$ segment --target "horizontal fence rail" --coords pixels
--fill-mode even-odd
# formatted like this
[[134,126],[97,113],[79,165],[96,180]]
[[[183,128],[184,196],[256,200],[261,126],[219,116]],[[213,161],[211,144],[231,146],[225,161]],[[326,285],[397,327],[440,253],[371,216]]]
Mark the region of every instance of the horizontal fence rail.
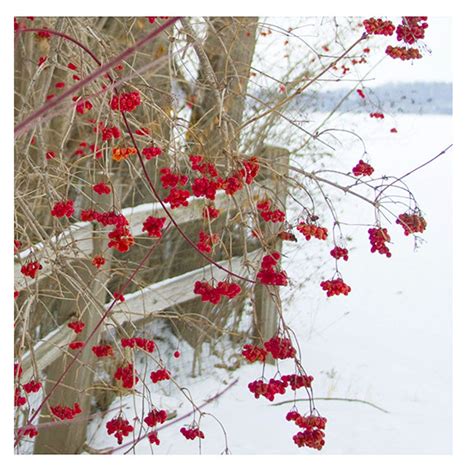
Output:
[[[156,283],[130,294],[124,295],[125,301],[115,306],[102,330],[105,330],[107,324],[120,325],[126,322],[134,322],[151,320],[158,313],[178,304],[188,301],[197,297],[193,291],[194,282],[198,279],[208,279],[212,276],[217,279],[224,279],[228,275],[224,270],[217,268],[212,268],[208,265],[178,276]],[[39,372],[45,369],[67,351],[69,343],[75,339],[76,335],[68,326],[66,322],[36,343],[34,349],[25,353],[21,361],[22,373],[21,382],[27,382],[33,377],[35,368]],[[218,262],[221,266],[226,266],[234,272],[245,276],[251,274],[252,268],[261,257],[264,251],[258,249],[243,257],[236,257]],[[111,301],[104,305],[104,310],[109,307]]]

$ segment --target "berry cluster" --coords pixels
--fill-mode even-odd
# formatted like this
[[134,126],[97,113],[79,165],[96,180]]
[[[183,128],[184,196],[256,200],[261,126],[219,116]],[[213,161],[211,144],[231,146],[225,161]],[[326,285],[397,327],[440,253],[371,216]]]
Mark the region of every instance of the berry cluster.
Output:
[[92,187],[93,191],[100,195],[104,194],[108,194],[107,195],[111,193],[111,188],[104,182],[99,182]]
[[65,419],[72,420],[76,416],[81,413],[81,409],[78,403],[74,403],[73,407],[64,406],[60,405],[50,407],[51,413],[56,417],[62,420],[67,420]]
[[263,257],[259,271],[257,274],[257,279],[263,284],[267,285],[282,286],[286,286],[288,282],[287,276],[285,271],[281,271],[277,272],[275,269],[276,266],[281,257],[277,251],[273,253]]
[[56,203],[53,207],[51,211],[51,215],[55,217],[60,218],[65,216],[69,218],[74,214],[74,201],[72,200],[68,200],[66,201],[61,201]]
[[253,396],[257,399],[261,396],[266,397],[270,402],[274,400],[276,394],[285,394],[286,384],[280,380],[278,380],[271,378],[268,383],[263,382],[263,380],[256,380],[248,384],[249,391],[255,395]]
[[391,254],[388,247],[386,246],[386,242],[390,242],[390,237],[386,228],[370,228],[368,231],[369,235],[369,239],[371,246],[371,252],[373,253],[377,252],[383,255],[385,254],[388,258],[391,257]]
[[201,252],[206,253],[211,253],[213,246],[219,242],[219,235],[217,234],[208,234],[202,230],[199,233],[199,242],[197,243],[197,247]]
[[244,357],[251,363],[258,361],[264,362],[268,353],[265,349],[259,347],[251,344],[244,344],[242,352],[242,356]]
[[133,349],[137,347],[147,352],[151,353],[155,350],[155,345],[154,341],[140,337],[135,337],[131,338],[121,338],[121,344],[123,348],[129,347]]
[[257,208],[260,212],[262,219],[267,222],[274,222],[272,223],[284,222],[286,217],[284,212],[278,209],[271,210],[271,200],[265,200],[257,203]]
[[95,256],[94,256],[91,262],[95,267],[99,269],[102,265],[103,266],[106,262],[105,258],[99,255]]
[[171,375],[167,369],[159,369],[156,371],[154,371],[150,373],[150,378],[154,384],[160,381],[169,380],[171,377]]
[[275,336],[270,339],[264,343],[264,349],[270,353],[274,359],[281,359],[294,358],[296,355],[296,350],[293,346],[289,338],[282,338],[278,336]]
[[33,261],[35,262],[29,262],[26,264],[22,265],[21,270],[20,270],[22,274],[29,277],[33,279],[36,277],[37,272],[43,268],[42,265],[37,261]]
[[391,21],[387,20],[385,21],[381,19],[370,18],[363,21],[363,24],[367,33],[370,34],[379,35],[390,36],[394,33],[395,29],[395,25]]
[[126,226],[116,226],[115,229],[108,233],[109,240],[108,245],[109,248],[114,248],[120,252],[120,253],[124,253],[128,251],[130,247],[134,244],[134,238],[131,234],[129,228]]
[[37,436],[38,434],[38,430],[33,426],[28,426],[30,427],[19,428],[18,431],[18,435],[19,437],[23,437],[27,436],[31,438],[33,438]]
[[25,393],[29,394],[30,393],[36,393],[41,389],[42,385],[42,383],[33,379],[29,382],[23,385],[23,388],[25,392]]
[[111,101],[110,106],[112,110],[119,110],[123,112],[131,112],[140,105],[141,101],[141,97],[139,91],[132,91],[134,92],[123,93],[113,96]]
[[287,421],[294,421],[297,426],[304,429],[293,436],[293,440],[298,447],[308,447],[321,450],[325,443],[324,437],[325,435],[323,430],[325,429],[327,420],[323,417],[311,415],[307,416],[303,416],[295,411],[291,411],[286,416]]
[[162,410],[152,409],[144,419],[144,421],[149,427],[153,427],[157,425],[158,424],[162,424],[166,421],[167,417],[167,412],[164,410]]
[[112,151],[112,159],[115,161],[121,161],[126,159],[130,156],[134,155],[137,153],[136,148],[132,147],[124,147],[120,148],[113,148]]
[[169,203],[172,209],[182,206],[187,207],[189,203],[187,200],[190,196],[190,192],[182,189],[172,188],[168,196],[164,200],[165,203]]
[[114,379],[122,382],[122,387],[127,389],[131,389],[139,380],[133,365],[134,364],[130,363],[122,367],[118,367],[114,375]]
[[414,214],[403,213],[398,216],[396,223],[401,225],[403,227],[404,233],[407,236],[413,233],[423,233],[426,228],[427,224],[426,220],[418,214],[412,213]]
[[188,428],[182,427],[180,430],[181,434],[187,439],[190,440],[194,440],[195,438],[199,438],[204,439],[205,437],[204,433],[196,427],[194,428]]
[[371,118],[384,119],[385,117],[383,113],[377,112],[371,112],[370,115]]
[[402,41],[408,44],[414,44],[418,39],[423,39],[425,35],[425,31],[429,26],[427,22],[428,16],[408,16],[403,18],[401,24],[397,26],[396,31],[398,41]]
[[21,396],[21,389],[17,387],[16,389],[15,387],[14,400],[14,406],[17,407],[23,406],[27,401],[26,397]]
[[342,295],[340,294],[347,295],[351,291],[351,287],[344,282],[342,278],[338,278],[336,279],[323,281],[320,285],[323,290],[326,291],[327,296],[330,297],[336,295]]
[[374,168],[369,164],[363,161],[364,160],[359,160],[358,164],[352,169],[352,171],[355,176],[370,176],[374,172]]
[[300,222],[296,227],[298,231],[304,235],[305,239],[309,241],[313,237],[322,240],[326,240],[328,236],[328,231],[326,228],[317,226],[317,225],[304,222]]
[[113,139],[117,139],[121,137],[121,133],[117,126],[107,127],[104,126],[101,130],[102,137],[102,141],[105,142]]
[[160,445],[160,441],[157,434],[157,431],[153,431],[149,433],[148,433],[147,437],[148,437],[150,444]]
[[223,296],[229,299],[236,297],[241,291],[241,287],[236,283],[230,283],[226,281],[219,281],[216,286],[211,285],[208,281],[196,281],[194,287],[194,294],[201,296],[202,303],[208,301],[213,304],[218,304]]
[[107,433],[110,435],[114,434],[117,440],[119,445],[123,443],[123,438],[129,435],[134,429],[130,424],[127,419],[125,419],[120,416],[115,418],[106,423]]
[[101,345],[93,346],[92,349],[93,353],[99,358],[104,357],[113,356],[114,352],[112,346],[110,345],[104,344],[106,345]]
[[282,381],[288,385],[290,385],[290,388],[294,391],[300,388],[304,387],[308,388],[311,387],[312,382],[314,379],[314,377],[310,375],[304,375],[292,374],[290,375],[283,375],[281,378]]
[[[146,160],[150,160],[162,154],[162,149],[158,147],[147,147],[142,149],[142,154],[145,156]],[[138,134],[138,130],[136,133]]]
[[348,250],[344,248],[337,246],[336,246],[330,251],[330,255],[337,260],[341,258],[346,261],[348,260]]
[[422,56],[418,48],[412,48],[387,46],[386,50],[386,54],[395,59],[408,60],[421,59]]
[[162,236],[162,230],[165,223],[166,219],[165,217],[161,218],[157,218],[149,215],[143,223],[142,231],[147,232],[150,237],[154,237],[161,238]]
[[217,209],[212,205],[208,205],[203,208],[202,215],[203,219],[211,221],[215,219],[219,216],[220,213],[221,212]]
[[73,350],[77,350],[81,349],[85,346],[85,342],[83,341],[76,341],[72,342],[68,345],[69,349]]
[[170,168],[160,168],[160,180],[164,188],[174,188],[179,185],[184,186],[188,183],[188,177],[184,175],[174,174]]

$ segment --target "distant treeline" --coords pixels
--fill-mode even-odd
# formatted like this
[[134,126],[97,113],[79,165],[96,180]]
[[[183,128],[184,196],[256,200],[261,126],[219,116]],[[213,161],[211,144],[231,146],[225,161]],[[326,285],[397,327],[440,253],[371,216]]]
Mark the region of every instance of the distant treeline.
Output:
[[[306,91],[295,98],[290,107],[294,109],[304,108],[305,111],[314,111],[329,112],[339,105],[338,110],[342,112],[352,112],[369,113],[374,111],[388,113],[435,114],[452,114],[452,83],[422,82],[415,83],[389,83],[384,85],[371,87],[367,86],[360,87],[365,95],[365,99],[361,98],[357,92],[350,89],[324,90],[319,90]],[[260,98],[264,101],[264,97],[271,94],[260,94]],[[342,100],[348,94],[347,98],[340,104]]]

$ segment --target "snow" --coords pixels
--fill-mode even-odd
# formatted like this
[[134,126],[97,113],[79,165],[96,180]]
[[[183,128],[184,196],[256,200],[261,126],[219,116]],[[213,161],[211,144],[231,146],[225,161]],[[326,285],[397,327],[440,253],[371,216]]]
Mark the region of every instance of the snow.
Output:
[[[359,402],[324,400],[315,401],[319,411],[327,418],[326,445],[321,452],[299,448],[291,441],[297,427],[285,420],[285,415],[292,407],[292,403],[275,407],[263,398],[255,400],[246,385],[261,375],[261,364],[245,365],[232,372],[215,368],[194,379],[189,375],[192,359],[191,351],[181,344],[182,357],[176,361],[169,356],[169,365],[178,382],[190,390],[194,401],[198,405],[237,379],[237,383],[221,397],[202,408],[213,416],[203,416],[200,427],[207,437],[201,442],[185,440],[179,432],[180,427],[193,421],[191,417],[160,431],[161,446],[151,448],[146,438],[135,446],[136,454],[221,454],[226,447],[221,422],[227,435],[230,453],[238,454],[447,454],[452,452],[452,421],[451,228],[451,157],[448,153],[406,179],[429,223],[422,243],[415,252],[413,238],[404,236],[400,226],[387,224],[392,240],[392,258],[370,253],[366,227],[343,227],[344,234],[351,236],[349,261],[340,263],[339,269],[353,291],[347,296],[326,298],[318,283],[334,274],[330,261],[321,267],[321,255],[328,255],[332,242],[298,240],[285,246],[284,268],[295,281],[306,279],[302,288],[289,287],[284,293],[284,313],[287,322],[294,330],[301,348],[303,367],[315,376],[314,389],[316,397],[360,399],[373,403],[390,413]],[[345,128],[356,130],[362,135],[377,175],[401,175],[430,159],[451,143],[451,117],[403,115],[379,121],[360,115],[344,115]],[[147,396],[158,408],[175,410],[180,417],[191,410],[191,405],[170,382],[162,383],[163,391],[153,385]],[[333,158],[326,159],[326,167],[348,172],[361,157],[360,147],[344,133]],[[373,224],[373,209],[366,203],[347,195],[336,205],[342,212],[340,221]],[[95,420],[90,427],[90,444],[97,450],[116,446],[115,439],[106,435],[105,423],[116,414],[115,410],[103,420]],[[128,406],[123,410],[129,421],[142,412],[141,398],[128,397],[121,400]],[[204,369],[214,366],[219,358],[204,351]],[[332,229],[329,213],[320,212],[321,222]],[[283,361],[281,373],[291,373],[291,362]],[[171,355],[179,341],[172,339],[169,343]],[[275,402],[292,399],[290,394],[275,398]],[[342,197],[340,192],[325,188],[330,195]],[[304,162],[306,171],[320,168]],[[323,117],[316,114],[312,117],[316,125]],[[304,411],[306,405],[302,402],[297,405]],[[399,133],[389,133],[395,125]],[[119,407],[119,399],[110,408]],[[268,368],[267,377],[274,375]]]

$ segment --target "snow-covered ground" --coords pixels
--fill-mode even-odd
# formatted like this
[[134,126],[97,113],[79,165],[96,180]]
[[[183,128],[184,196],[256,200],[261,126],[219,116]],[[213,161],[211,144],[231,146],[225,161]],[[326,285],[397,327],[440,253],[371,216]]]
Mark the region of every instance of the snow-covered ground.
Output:
[[[183,349],[183,357],[172,363],[175,375],[190,391],[197,405],[234,380],[239,379],[224,395],[203,409],[216,417],[225,429],[231,454],[444,454],[452,452],[452,397],[451,252],[451,158],[449,153],[406,179],[428,221],[423,243],[415,252],[413,238],[404,236],[401,227],[394,224],[388,227],[392,240],[392,258],[370,253],[366,227],[344,227],[344,233],[351,236],[349,261],[339,264],[342,275],[352,288],[351,295],[326,298],[319,286],[320,281],[333,275],[330,263],[319,269],[322,252],[329,252],[331,243],[318,241],[290,243],[285,248],[284,268],[295,281],[306,277],[306,283],[301,289],[285,288],[285,318],[298,337],[305,369],[315,376],[314,388],[316,397],[360,399],[373,403],[390,413],[386,413],[366,404],[346,401],[316,401],[319,411],[327,418],[326,445],[321,452],[299,448],[291,441],[297,427],[284,419],[292,404],[274,406],[265,399],[255,400],[246,385],[261,375],[261,367],[257,364],[244,366],[233,372],[215,370],[203,378],[192,379],[188,376],[190,355]],[[345,115],[346,128],[351,128],[363,136],[376,175],[401,175],[433,157],[451,142],[451,117],[403,115],[381,121],[364,116]],[[179,427],[191,422],[190,418],[160,431],[161,445],[152,449],[146,438],[135,447],[135,454],[199,454],[199,441],[186,441],[179,432]],[[220,454],[225,448],[222,426],[212,417],[207,415],[200,422],[206,437],[200,445],[202,454]],[[342,210],[340,221],[373,224],[373,211],[368,204],[346,196],[337,206]],[[348,172],[361,157],[360,143],[343,141],[326,167]],[[105,424],[111,414],[100,423],[96,421],[90,426],[90,443],[96,450],[116,446],[115,439],[106,435]],[[176,401],[170,388],[169,397],[156,393],[150,394],[157,406],[177,410],[178,416],[188,413],[190,405],[183,399]],[[131,419],[143,410],[129,397],[125,414]],[[321,222],[332,229],[329,214],[321,214]],[[275,402],[291,399],[290,394],[275,398]],[[399,133],[389,133],[395,125]],[[322,117],[314,115],[315,124]]]

